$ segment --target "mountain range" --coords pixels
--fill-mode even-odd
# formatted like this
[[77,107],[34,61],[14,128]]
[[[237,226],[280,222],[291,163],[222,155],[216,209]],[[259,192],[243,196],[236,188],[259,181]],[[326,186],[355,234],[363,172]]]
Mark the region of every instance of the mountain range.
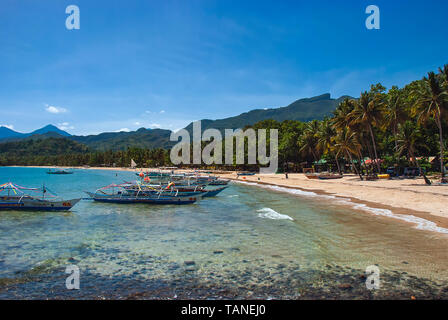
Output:
[[[171,131],[162,129],[149,129],[141,128],[136,131],[126,132],[114,132],[102,133],[97,135],[79,136],[71,135],[53,125],[49,125],[29,133],[20,133],[5,127],[0,127],[0,143],[10,141],[15,141],[25,139],[39,139],[51,137],[63,137],[85,145],[91,149],[100,151],[111,150],[124,150],[128,147],[153,148],[169,148],[176,143],[169,140]],[[237,116],[216,120],[204,119],[201,123],[203,131],[209,128],[215,128],[219,130],[243,128],[248,125],[252,125],[262,120],[272,119],[277,121],[292,120],[297,120],[305,122],[316,119],[320,120],[332,113],[340,102],[346,98],[351,98],[346,95],[334,100],[328,93],[319,96],[297,100],[285,107],[264,109],[255,109],[241,114]],[[191,123],[186,128],[191,134],[193,124]]]
[[[237,116],[222,119],[214,120],[205,119],[201,121],[201,127],[202,131],[210,128],[214,128],[219,130],[230,129],[243,128],[248,125],[252,125],[263,120],[272,119],[280,122],[286,120],[298,120],[303,122],[307,122],[315,119],[322,120],[325,116],[329,116],[336,108],[338,104],[346,98],[352,98],[348,96],[343,96],[337,99],[332,99],[329,93],[318,96],[297,100],[285,107],[264,109],[255,109],[241,114]],[[191,134],[193,124],[191,123],[186,128]]]
[[9,128],[2,126],[0,126],[0,140],[11,139],[17,139],[29,137],[35,135],[39,135],[48,133],[52,132],[58,134],[58,135],[63,137],[67,137],[71,136],[70,134],[60,129],[53,125],[48,125],[44,127],[29,133],[20,133],[13,130]]

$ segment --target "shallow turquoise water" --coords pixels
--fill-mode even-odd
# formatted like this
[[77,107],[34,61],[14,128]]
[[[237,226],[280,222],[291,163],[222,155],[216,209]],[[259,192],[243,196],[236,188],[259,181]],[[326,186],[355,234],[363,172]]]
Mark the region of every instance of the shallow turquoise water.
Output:
[[[101,204],[83,200],[68,213],[0,211],[0,278],[15,279],[41,267],[64,276],[65,267],[72,264],[94,276],[120,279],[124,282],[133,279],[176,279],[193,267],[196,279],[229,279],[229,275],[244,273],[248,266],[259,267],[265,272],[272,273],[279,267],[306,270],[322,270],[331,265],[339,265],[364,271],[367,266],[375,264],[385,271],[398,271],[435,280],[446,280],[447,245],[446,236],[413,228],[410,224],[371,215],[346,206],[336,205],[333,199],[292,195],[235,183],[215,198],[205,199],[193,205],[173,206]],[[136,175],[128,172],[93,170],[75,170],[74,175],[49,175],[41,168],[0,168],[0,183],[10,181],[25,186],[40,186],[44,184],[63,198],[85,197],[84,191],[91,191],[108,184],[134,180]],[[275,280],[265,276],[252,276],[248,281],[257,285],[267,284]],[[185,265],[185,261],[194,261],[194,267]],[[33,292],[33,288],[27,288],[27,292]],[[276,277],[289,276],[283,273]]]

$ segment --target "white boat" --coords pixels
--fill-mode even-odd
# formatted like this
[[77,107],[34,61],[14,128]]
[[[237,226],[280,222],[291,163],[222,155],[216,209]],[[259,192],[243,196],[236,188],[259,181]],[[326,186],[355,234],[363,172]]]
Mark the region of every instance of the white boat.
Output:
[[[19,186],[9,182],[4,184],[0,185],[0,210],[14,210],[45,211],[65,211],[69,210],[81,200],[80,198],[76,199],[66,200],[59,199],[55,194],[51,192],[46,188],[28,188]],[[41,193],[43,194],[40,196],[35,196],[28,193]]]

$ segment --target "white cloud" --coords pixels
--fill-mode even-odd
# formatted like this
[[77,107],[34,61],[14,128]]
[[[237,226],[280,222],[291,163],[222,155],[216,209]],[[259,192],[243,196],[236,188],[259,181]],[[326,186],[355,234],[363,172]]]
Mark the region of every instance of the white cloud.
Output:
[[160,124],[156,123],[152,123],[150,126],[150,128],[159,128],[162,126]]
[[58,123],[57,126],[59,129],[64,130],[70,130],[68,129],[72,130],[76,128],[72,125],[71,126],[68,122],[64,122],[62,123]]
[[128,128],[122,128],[116,131],[114,132],[128,132],[132,131]]
[[165,113],[165,110],[161,110],[160,112],[161,114]]
[[137,126],[142,125],[142,123],[137,121],[138,122],[136,122],[133,124]]
[[146,110],[145,113],[147,114],[151,114],[152,112],[148,110]]
[[14,126],[12,125],[5,124],[1,124],[0,127],[5,127],[12,130],[14,129]]
[[61,107],[51,106],[47,104],[45,110],[50,113],[57,114],[62,113],[66,113],[67,111],[67,109]]

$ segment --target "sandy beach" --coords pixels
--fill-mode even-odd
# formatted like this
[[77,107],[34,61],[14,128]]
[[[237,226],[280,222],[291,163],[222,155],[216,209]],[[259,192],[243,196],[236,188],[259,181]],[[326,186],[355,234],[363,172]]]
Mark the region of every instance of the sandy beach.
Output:
[[431,186],[426,185],[423,178],[394,180],[360,181],[359,177],[354,175],[344,175],[343,179],[329,180],[319,180],[309,179],[303,174],[289,174],[287,180],[284,174],[269,174],[239,177],[234,173],[218,175],[224,178],[255,183],[274,185],[289,188],[296,188],[305,191],[312,191],[318,193],[332,195],[339,197],[348,198],[353,201],[366,204],[372,207],[379,208],[387,208],[398,214],[411,214],[437,223],[439,226],[448,227],[448,187],[435,184]]

